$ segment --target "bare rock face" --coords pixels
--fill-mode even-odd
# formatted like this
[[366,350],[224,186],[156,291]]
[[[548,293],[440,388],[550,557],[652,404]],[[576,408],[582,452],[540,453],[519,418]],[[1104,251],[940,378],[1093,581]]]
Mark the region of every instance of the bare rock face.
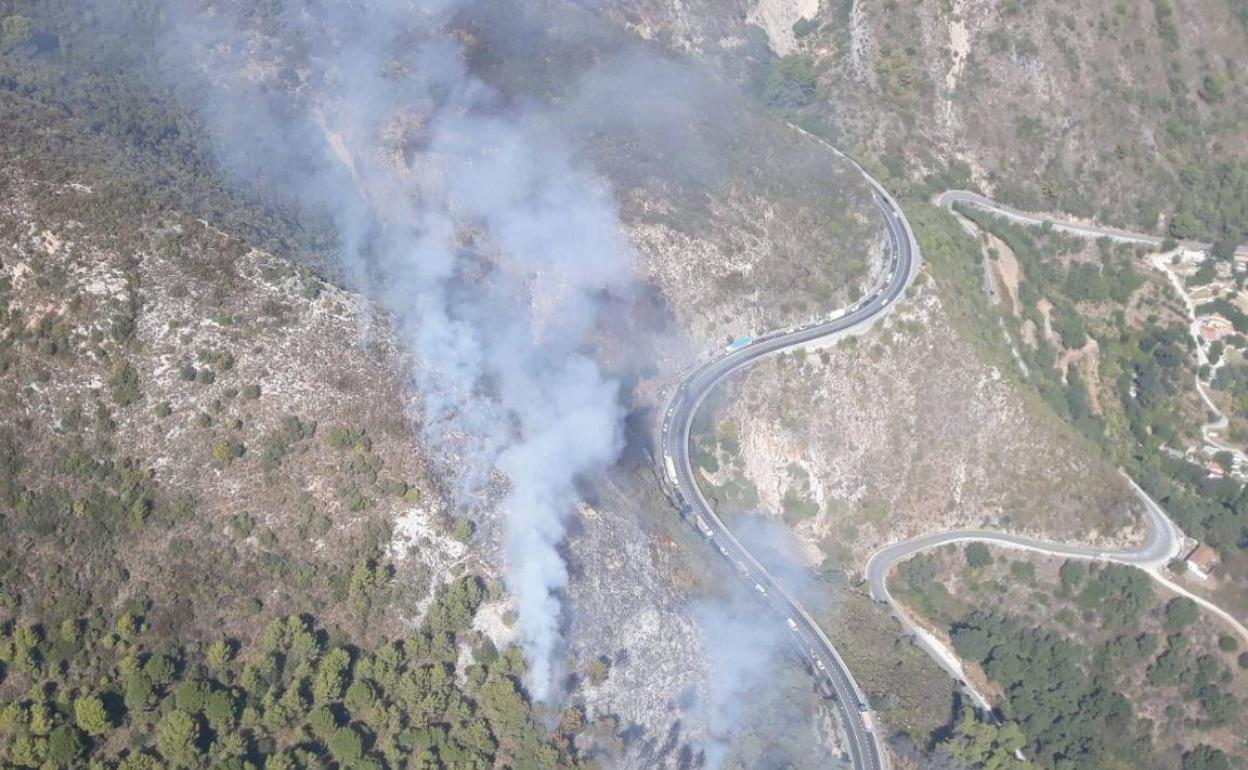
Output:
[[929,532],[960,527],[992,527],[1050,538],[1105,542],[1134,536],[1131,498],[1118,474],[1084,448],[1075,433],[1025,398],[993,368],[978,363],[973,350],[950,329],[939,298],[929,282],[917,288],[880,329],[854,342],[807,354],[788,355],[750,370],[737,385],[737,398],[722,414],[715,447],[719,468],[709,479],[718,489],[748,481],[765,511],[781,513],[810,547],[812,561],[833,553],[847,566],[861,565],[868,553],[888,543]]
[[819,0],[758,0],[747,16],[747,21],[760,27],[766,32],[770,46],[777,55],[784,56],[793,51],[797,43],[793,25],[804,19],[811,20],[818,14],[820,5]]

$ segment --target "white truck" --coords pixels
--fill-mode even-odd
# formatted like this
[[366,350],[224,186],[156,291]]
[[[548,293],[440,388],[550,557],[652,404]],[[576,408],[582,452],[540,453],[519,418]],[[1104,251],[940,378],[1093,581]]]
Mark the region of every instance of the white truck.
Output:
[[872,713],[865,703],[859,703],[859,709],[860,719],[865,729],[871,732],[874,728]]
[[673,459],[670,454],[665,453],[664,458],[665,468],[669,478],[673,483],[677,481],[677,474]]
[[790,617],[786,621],[790,631],[796,632],[798,630],[798,626],[794,618]]
[[698,528],[704,535],[705,537],[709,538],[714,535],[715,531],[703,518],[700,514],[695,514],[695,521]]

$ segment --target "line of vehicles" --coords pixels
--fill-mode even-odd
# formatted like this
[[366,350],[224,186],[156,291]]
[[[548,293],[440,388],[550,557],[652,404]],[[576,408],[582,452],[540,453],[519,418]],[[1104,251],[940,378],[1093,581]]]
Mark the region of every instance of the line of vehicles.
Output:
[[[734,353],[762,342],[820,326],[861,310],[873,304],[891,287],[896,275],[899,259],[898,252],[894,249],[891,257],[889,273],[883,282],[875,292],[849,307],[839,309],[822,318],[801,325],[797,325],[774,331],[759,337],[745,336],[738,337],[724,348],[724,353]],[[885,298],[880,306],[885,307],[891,302],[891,298]]]
[[[900,257],[909,254],[913,239],[891,201],[873,184],[877,204],[884,215],[891,243],[889,267],[886,276],[870,295],[823,318],[756,336],[744,335],[733,338],[721,352],[711,352],[692,375],[680,381],[662,422],[663,470],[674,491],[673,501],[684,519],[701,533],[736,570],[746,585],[752,585],[765,605],[785,619],[793,644],[817,671],[821,689],[834,700],[845,721],[848,753],[856,770],[879,770],[887,766],[866,698],[820,628],[796,600],[738,542],[697,491],[686,452],[687,430],[697,403],[685,403],[686,389],[700,387],[699,398],[726,374],[770,352],[855,325],[868,319],[892,302],[898,279],[904,284],[909,275],[899,275]],[[802,335],[791,343],[757,347],[796,334]],[[685,422],[675,425],[678,412]],[[683,458],[678,469],[675,457]]]
[[[683,512],[687,515],[692,512],[692,517],[696,527],[708,540],[713,542],[716,531],[701,514],[686,507]],[[864,702],[858,702],[858,710],[863,727],[870,732],[874,729],[872,717],[868,705]],[[816,669],[822,674],[828,673],[825,663],[812,644],[805,644],[807,652]],[[799,644],[805,641],[799,625],[794,617],[788,616],[785,621],[789,631],[795,635]],[[749,566],[741,559],[737,559],[734,565],[739,574],[744,578],[753,579]],[[762,583],[755,582],[753,588],[764,600],[769,596],[767,589]],[[665,454],[665,460],[672,478],[675,479],[674,463],[670,455]],[[715,542],[720,555],[727,556],[728,552],[723,544]]]
[[[874,729],[872,717],[868,704],[860,701],[857,705],[857,709],[864,727],[869,731]],[[814,648],[815,647],[807,645],[810,658],[814,661],[815,668],[822,673],[826,673],[827,669],[822,659]],[[799,642],[804,641],[799,626],[794,617],[787,617],[786,624],[790,631],[798,638]]]

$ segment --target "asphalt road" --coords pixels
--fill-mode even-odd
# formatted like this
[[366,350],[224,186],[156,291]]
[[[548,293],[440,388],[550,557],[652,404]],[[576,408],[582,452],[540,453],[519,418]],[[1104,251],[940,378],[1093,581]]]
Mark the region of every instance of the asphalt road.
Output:
[[887,588],[887,576],[896,564],[920,552],[949,544],[964,542],[983,542],[1003,547],[1032,551],[1060,557],[1111,562],[1152,570],[1162,567],[1179,555],[1184,535],[1158,505],[1133,482],[1127,481],[1144,504],[1148,536],[1140,546],[1118,550],[1098,549],[1090,546],[1058,543],[986,530],[966,529],[929,534],[884,547],[869,557],[864,573],[872,598],[878,602],[888,604],[892,613],[920,647],[954,678],[982,711],[991,712],[991,707],[986,698],[963,679],[959,662],[949,659],[945,650],[931,641],[897,605]]
[[[1166,238],[1114,228],[1068,221],[1035,213],[1024,212],[994,201],[977,193],[960,190],[952,190],[939,194],[935,200],[936,204],[950,209],[957,204],[965,204],[991,211],[1013,221],[1031,225],[1050,226],[1057,230],[1094,238],[1107,237],[1121,242],[1160,246]],[[1192,250],[1209,251],[1213,244],[1191,240],[1178,240],[1177,244]],[[1236,255],[1248,257],[1248,244],[1236,248]]]
[[878,183],[863,171],[872,187],[875,202],[882,215],[890,242],[889,268],[882,284],[838,318],[770,333],[737,350],[729,351],[701,365],[680,383],[666,411],[661,434],[663,472],[681,501],[683,515],[759,594],[761,600],[775,611],[774,622],[786,625],[794,643],[808,659],[819,677],[833,690],[848,742],[850,757],[856,770],[883,770],[888,766],[880,735],[876,734],[866,698],[849,670],[820,627],[786,587],[741,544],[708,503],[696,483],[689,452],[689,437],[692,420],[704,399],[722,379],[760,359],[817,340],[864,331],[885,314],[901,296],[917,272],[920,254],[913,233],[899,206]]
[[[775,622],[787,624],[794,643],[833,691],[848,740],[850,757],[856,770],[885,770],[888,759],[871,719],[867,700],[833,645],[802,605],[736,538],[707,502],[696,482],[689,451],[689,435],[693,419],[705,398],[724,378],[762,358],[818,340],[865,331],[892,308],[918,272],[920,253],[912,231],[896,201],[859,166],[872,187],[890,239],[890,263],[884,284],[844,313],[826,321],[775,331],[707,361],[681,381],[665,414],[661,434],[663,472],[679,497],[683,515],[776,613]],[[986,700],[962,679],[959,664],[926,638],[897,605],[887,590],[887,576],[895,564],[917,553],[951,543],[977,541],[1069,558],[1097,560],[1133,565],[1160,576],[1160,568],[1179,553],[1184,536],[1152,498],[1127,479],[1145,505],[1149,537],[1138,547],[1110,551],[1077,544],[1063,544],[984,530],[967,529],[931,534],[885,547],[871,556],[864,572],[872,598],[888,606],[921,647],[955,678],[984,711],[990,708]],[[1057,221],[1045,216],[1016,211],[970,191],[949,191],[938,196],[936,204],[951,208],[960,203],[987,209],[1020,223],[1049,226],[1076,234],[1158,246],[1163,238],[1099,226]],[[1180,246],[1208,251],[1210,244],[1183,240]],[[832,151],[845,158],[839,151],[823,142]],[[1248,245],[1236,253],[1248,254]]]

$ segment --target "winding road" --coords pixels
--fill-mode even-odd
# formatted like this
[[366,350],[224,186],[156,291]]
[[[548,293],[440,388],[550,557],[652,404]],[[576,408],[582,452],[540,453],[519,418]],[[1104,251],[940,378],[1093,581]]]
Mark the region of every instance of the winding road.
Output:
[[[981,710],[990,714],[991,706],[985,697],[966,681],[959,659],[937,639],[909,618],[892,597],[887,587],[887,576],[895,565],[920,552],[953,543],[978,541],[1001,547],[1031,551],[1057,557],[1103,561],[1137,567],[1174,592],[1186,596],[1219,617],[1248,642],[1248,627],[1211,601],[1176,584],[1165,573],[1166,565],[1183,551],[1184,534],[1159,505],[1127,476],[1126,481],[1144,505],[1148,536],[1139,546],[1115,550],[1076,544],[1064,544],[987,530],[956,530],[925,535],[881,548],[869,557],[864,573],[872,598],[887,605],[916,643],[953,677]],[[1043,215],[1026,213],[1004,206],[980,195],[963,191],[949,191],[935,198],[935,204],[952,209],[955,204],[972,205],[1024,224],[1045,225],[1080,236],[1094,238],[1107,237],[1125,242],[1161,246],[1162,238],[1110,228],[1066,222]],[[1198,242],[1182,242],[1184,248],[1208,250],[1211,245]]]
[[[1087,223],[1074,222],[1048,215],[1021,211],[997,202],[980,194],[963,190],[952,190],[938,194],[933,203],[951,209],[957,204],[971,205],[994,213],[1017,223],[1040,226],[1050,226],[1055,230],[1090,238],[1107,238],[1121,242],[1159,247],[1169,239],[1157,236]],[[1176,240],[1177,246],[1196,251],[1210,251],[1213,244],[1193,240]],[[1248,243],[1237,248],[1235,254],[1248,257]]]
[[1119,550],[1107,550],[1084,545],[1059,543],[986,530],[967,529],[933,533],[884,547],[869,557],[864,573],[872,599],[889,605],[892,613],[913,636],[917,645],[926,652],[948,673],[954,678],[982,711],[990,713],[992,708],[986,697],[966,681],[959,660],[937,640],[912,621],[894,600],[887,587],[887,576],[895,565],[918,553],[945,545],[964,542],[984,542],[995,546],[1035,552],[1058,557],[1103,561],[1135,566],[1155,575],[1182,551],[1183,534],[1156,502],[1132,481],[1126,480],[1144,504],[1148,534],[1145,542],[1136,547]]
[[[674,491],[684,516],[740,575],[785,622],[795,644],[834,693],[855,770],[886,770],[888,759],[865,696],[830,640],[792,592],[740,543],[702,494],[691,461],[690,430],[697,411],[710,392],[724,379],[763,358],[812,343],[865,332],[897,303],[917,273],[921,256],[913,231],[896,201],[863,168],[826,142],[812,138],[856,167],[870,185],[890,241],[889,264],[881,284],[864,299],[820,322],[773,332],[704,362],[679,383],[664,415],[660,438],[663,472]],[[987,699],[965,681],[959,659],[909,618],[887,590],[887,575],[897,563],[922,551],[953,543],[974,541],[1061,557],[1103,561],[1137,566],[1174,591],[1186,595],[1225,620],[1248,641],[1248,628],[1211,602],[1173,583],[1164,573],[1165,565],[1181,552],[1184,535],[1150,496],[1128,478],[1127,482],[1144,504],[1148,535],[1144,543],[1132,548],[1109,550],[1078,544],[1063,544],[993,531],[969,529],[934,533],[884,547],[870,557],[863,573],[873,600],[886,604],[905,629],[962,687],[981,710],[992,712]],[[951,208],[957,203],[978,206],[1025,224],[1046,225],[1077,235],[1159,246],[1163,238],[1092,225],[1086,225],[1018,211],[971,192],[949,191],[936,198],[936,204]],[[1209,243],[1180,242],[1184,248],[1209,250]]]
[[680,499],[683,514],[779,615],[776,622],[785,622],[793,640],[823,680],[832,687],[845,731],[850,757],[856,770],[884,770],[888,765],[881,739],[873,727],[868,701],[824,631],[782,582],[769,572],[736,538],[704,497],[696,481],[689,450],[690,428],[698,409],[709,393],[725,378],[763,358],[815,341],[864,331],[887,313],[908,287],[919,267],[919,249],[910,227],[896,201],[859,166],[872,188],[873,199],[883,218],[890,244],[888,269],[881,284],[865,298],[828,320],[770,334],[704,363],[680,382],[665,413],[661,434],[664,473]]

